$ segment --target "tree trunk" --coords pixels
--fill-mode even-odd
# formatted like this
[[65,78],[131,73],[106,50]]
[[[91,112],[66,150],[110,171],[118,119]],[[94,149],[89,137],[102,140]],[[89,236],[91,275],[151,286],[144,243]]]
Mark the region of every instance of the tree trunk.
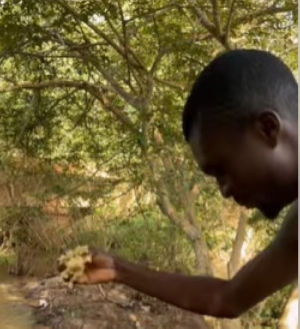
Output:
[[297,329],[298,327],[298,287],[299,286],[295,285],[292,290],[282,315],[279,321],[278,329]]
[[221,329],[240,329],[242,328],[242,324],[240,319],[236,319],[230,320],[225,319],[221,321]]
[[[247,217],[243,211],[241,211],[238,225],[236,237],[233,246],[231,257],[229,261],[227,266],[228,274],[228,279],[231,279],[236,273],[239,269],[240,268],[241,256],[241,252],[243,244],[245,240],[246,233]],[[224,329],[240,329],[242,328],[242,324],[240,319],[228,320],[226,319],[221,322],[221,328]]]
[[246,235],[247,217],[243,211],[241,211],[238,225],[236,237],[234,242],[230,260],[229,261],[227,267],[228,277],[229,279],[233,277],[239,269],[240,267],[241,257],[241,253],[242,249],[245,239]]
[[208,248],[205,241],[201,238],[198,238],[193,241],[193,247],[195,254],[195,269],[197,274],[208,275],[213,275],[213,271],[211,263],[209,257],[208,252]]

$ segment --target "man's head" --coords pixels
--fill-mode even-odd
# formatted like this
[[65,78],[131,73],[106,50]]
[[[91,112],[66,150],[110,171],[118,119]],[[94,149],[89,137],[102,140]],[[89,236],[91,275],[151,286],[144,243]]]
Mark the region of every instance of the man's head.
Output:
[[298,88],[297,83],[288,67],[276,57],[266,52],[254,50],[235,50],[223,54],[210,63],[202,72],[195,83],[185,106],[183,114],[183,131],[202,170],[206,173],[216,178],[224,197],[232,197],[239,203],[246,206],[259,208],[268,218],[274,218],[284,206],[293,201],[297,196],[297,170]]

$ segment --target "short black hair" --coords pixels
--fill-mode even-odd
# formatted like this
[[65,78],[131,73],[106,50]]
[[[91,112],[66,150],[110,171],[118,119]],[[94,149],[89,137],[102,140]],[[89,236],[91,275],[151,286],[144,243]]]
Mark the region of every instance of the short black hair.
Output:
[[218,123],[235,124],[240,128],[256,115],[267,108],[277,112],[282,118],[290,118],[298,120],[298,86],[296,80],[291,71],[280,59],[268,52],[264,51],[248,49],[250,50],[234,50],[223,53],[206,66],[197,79],[186,102],[183,113],[183,132],[186,140],[188,141],[195,122],[205,129]]

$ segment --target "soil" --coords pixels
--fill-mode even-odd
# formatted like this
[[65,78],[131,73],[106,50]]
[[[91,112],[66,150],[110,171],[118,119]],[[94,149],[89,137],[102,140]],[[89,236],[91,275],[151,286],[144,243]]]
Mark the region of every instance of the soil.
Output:
[[[110,285],[76,286],[71,288],[58,277],[55,277],[41,281],[24,279],[17,281],[17,288],[14,286],[23,297],[21,305],[31,317],[32,329],[199,329],[204,328],[200,317],[194,315],[163,303],[135,291],[124,286],[111,284]],[[21,327],[16,327],[13,329],[24,329]]]

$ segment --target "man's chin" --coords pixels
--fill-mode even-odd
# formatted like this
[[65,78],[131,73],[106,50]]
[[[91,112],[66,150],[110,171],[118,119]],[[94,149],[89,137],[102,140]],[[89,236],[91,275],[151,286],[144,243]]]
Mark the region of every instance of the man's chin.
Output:
[[260,206],[262,207],[258,207],[258,208],[264,216],[270,220],[275,220],[278,216],[280,212],[282,209],[282,207],[266,206]]

